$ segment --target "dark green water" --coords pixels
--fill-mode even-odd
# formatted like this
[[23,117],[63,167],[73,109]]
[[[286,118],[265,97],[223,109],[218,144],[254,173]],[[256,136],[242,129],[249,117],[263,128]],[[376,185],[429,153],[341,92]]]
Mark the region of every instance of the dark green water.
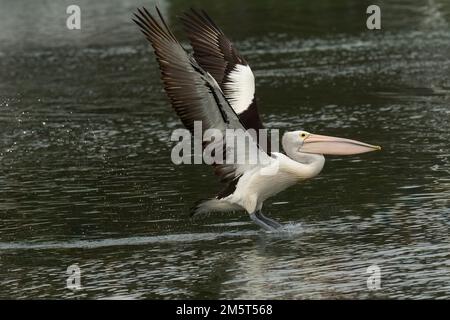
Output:
[[[244,214],[216,215],[193,221],[185,217],[194,201],[212,195],[220,188],[207,166],[174,166],[170,160],[170,132],[181,126],[163,92],[153,54],[129,18],[137,6],[153,6],[150,1],[77,1],[82,11],[82,30],[72,32],[65,27],[66,7],[73,1],[48,1],[0,0],[0,298],[9,298],[321,298],[450,298],[450,127],[450,3],[444,0],[390,1],[379,2],[382,12],[382,31],[367,31],[365,9],[372,3],[358,0],[332,1],[200,1],[158,1],[173,26],[177,15],[192,5],[206,9],[232,39],[251,64],[255,74],[260,108],[267,127],[285,130],[304,129],[312,132],[354,138],[382,146],[384,151],[345,158],[329,157],[321,175],[305,184],[294,187],[265,203],[265,212],[289,226],[284,234],[270,234],[260,231]],[[80,265],[82,290],[74,291],[66,288],[66,268],[73,263]],[[366,269],[373,263],[381,268],[381,290],[368,291]],[[173,28],[181,38],[179,24]]]

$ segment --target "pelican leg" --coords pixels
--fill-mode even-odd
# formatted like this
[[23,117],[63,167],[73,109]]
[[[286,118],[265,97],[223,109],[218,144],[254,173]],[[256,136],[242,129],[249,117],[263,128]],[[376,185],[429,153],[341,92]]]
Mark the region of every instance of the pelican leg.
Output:
[[276,221],[264,215],[263,214],[261,211],[258,211],[256,214],[258,215],[261,220],[262,220],[267,224],[276,229],[278,229],[282,227],[282,225]]
[[269,231],[273,231],[278,229],[282,227],[282,225],[277,222],[276,221],[265,216],[260,212],[262,211],[257,211],[250,214],[250,217],[254,223],[255,223],[264,229]]

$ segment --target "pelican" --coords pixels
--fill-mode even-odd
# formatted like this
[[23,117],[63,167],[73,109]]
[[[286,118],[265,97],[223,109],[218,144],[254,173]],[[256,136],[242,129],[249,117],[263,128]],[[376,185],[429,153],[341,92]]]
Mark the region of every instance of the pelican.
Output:
[[[138,10],[133,19],[152,46],[160,68],[162,81],[173,108],[186,128],[193,132],[194,121],[201,121],[204,129],[212,128],[223,131],[227,129],[258,130],[264,128],[255,101],[255,79],[250,66],[229,39],[205,12],[192,9],[180,17],[193,51],[192,56],[184,49],[169,28],[157,6],[155,17],[144,8]],[[282,225],[262,213],[263,202],[273,196],[289,187],[318,175],[321,171],[325,162],[324,155],[353,155],[382,149],[378,146],[372,145],[354,140],[310,133],[302,130],[283,133],[281,144],[285,153],[271,152],[269,147],[261,148],[258,141],[254,141],[265,163],[244,164],[213,163],[213,169],[225,186],[214,198],[198,203],[193,209],[193,215],[212,212],[224,212],[244,210],[248,213],[251,220],[264,229],[271,231],[279,229]],[[277,174],[265,174],[266,165],[277,161]]]

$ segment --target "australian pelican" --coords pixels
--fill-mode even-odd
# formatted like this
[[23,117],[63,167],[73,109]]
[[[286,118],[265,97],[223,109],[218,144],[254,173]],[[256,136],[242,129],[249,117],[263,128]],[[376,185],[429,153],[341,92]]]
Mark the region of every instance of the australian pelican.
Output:
[[[189,54],[181,45],[170,30],[157,7],[158,20],[143,8],[138,10],[133,20],[139,27],[153,47],[160,68],[165,90],[175,111],[186,128],[193,131],[194,121],[201,121],[204,129],[213,128],[223,131],[229,128],[247,130],[264,128],[259,115],[255,101],[255,83],[254,76],[247,62],[221,30],[206,13],[192,10],[180,17],[193,49],[193,55]],[[352,155],[381,149],[380,147],[353,140],[314,134],[304,131],[286,132],[282,138],[282,144],[285,154],[271,151],[267,148],[260,148],[259,152],[267,163],[277,161],[278,169],[275,174],[267,174],[263,172],[265,167],[261,163],[253,164],[213,164],[215,172],[226,186],[214,198],[202,202],[195,206],[193,214],[245,210],[256,224],[267,230],[274,230],[282,227],[279,223],[263,215],[261,211],[264,201],[270,197],[299,182],[315,177],[323,168],[325,160],[324,155]]]

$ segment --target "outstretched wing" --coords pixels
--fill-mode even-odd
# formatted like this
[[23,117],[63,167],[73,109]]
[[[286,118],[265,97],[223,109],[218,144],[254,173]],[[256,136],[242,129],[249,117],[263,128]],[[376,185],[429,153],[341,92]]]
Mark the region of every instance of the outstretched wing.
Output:
[[[199,66],[195,59],[189,56],[169,29],[157,7],[156,9],[162,23],[160,23],[143,7],[138,12],[133,20],[140,28],[152,46],[157,57],[165,90],[174,109],[187,129],[193,132],[194,121],[201,121],[203,130],[214,128],[220,130],[224,138],[226,135],[226,129],[236,129],[245,130],[237,115],[225,97],[221,89],[213,77]],[[240,164],[224,164],[214,163],[215,173],[225,182],[232,186],[235,182],[246,170],[250,170],[259,164],[244,163]],[[225,151],[226,157],[236,155],[237,151],[235,145],[226,145],[226,141],[222,140],[222,146]],[[270,156],[258,149],[259,155],[266,161]],[[249,152],[250,148],[245,148],[245,152]],[[245,159],[251,158],[247,155]]]
[[232,43],[221,30],[204,11],[199,12],[191,8],[191,11],[186,13],[180,18],[184,25],[185,30],[192,46],[194,50],[194,56],[196,60],[204,70],[210,73],[221,87],[226,97],[246,129],[254,129],[256,130],[264,128],[259,115],[255,99],[255,81],[253,73],[246,60],[239,53]]

